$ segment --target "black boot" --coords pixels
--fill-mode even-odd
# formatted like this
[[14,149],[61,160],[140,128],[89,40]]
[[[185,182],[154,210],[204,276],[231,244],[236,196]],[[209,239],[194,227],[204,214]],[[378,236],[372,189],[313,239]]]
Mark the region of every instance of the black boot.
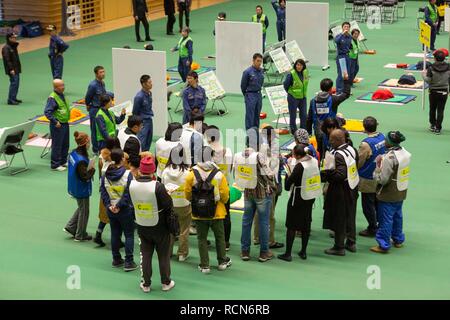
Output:
[[99,247],[104,247],[106,245],[102,240],[102,233],[101,233],[97,231],[95,237],[93,241],[97,244],[98,244]]

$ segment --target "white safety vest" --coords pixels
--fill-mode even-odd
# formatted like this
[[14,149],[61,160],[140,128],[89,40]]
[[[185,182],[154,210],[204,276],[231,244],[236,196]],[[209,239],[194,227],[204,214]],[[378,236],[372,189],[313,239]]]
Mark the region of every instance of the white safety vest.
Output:
[[171,183],[179,186],[179,188],[170,194],[173,201],[174,207],[187,207],[190,203],[185,196],[185,186],[186,178],[189,173],[189,170],[185,170],[182,172],[178,169],[180,174],[176,177],[168,172],[175,169],[169,168],[165,168],[162,173],[161,180],[164,185]]
[[120,143],[121,150],[122,149],[124,149],[126,143],[130,137],[136,138],[138,140],[139,144],[139,152],[141,152],[141,145],[140,141],[136,135],[134,134],[128,134],[124,131],[128,128],[123,128],[119,130],[118,133],[117,137]]
[[322,194],[322,190],[320,174],[318,163],[317,159],[308,155],[308,160],[304,161],[296,161],[296,163],[300,163],[304,169],[302,176],[301,186],[291,186],[291,193],[293,192],[292,202],[292,206],[294,205],[296,192],[299,187],[301,190],[301,198],[304,200],[309,200],[318,198]]
[[347,169],[347,180],[349,185],[352,190],[354,189],[358,186],[359,182],[359,176],[355,159],[356,157],[355,150],[351,147],[349,146],[345,149],[341,150],[337,150],[336,152],[341,154],[344,158],[346,163]]
[[135,212],[136,223],[141,226],[147,227],[151,227],[157,225],[159,220],[159,213],[155,190],[156,190],[156,181],[140,182],[136,180],[132,180],[129,189],[130,195],[133,205]]
[[[195,129],[189,127],[184,129],[183,130],[180,138],[180,142],[182,145],[184,150],[184,154],[187,164],[191,164],[191,156],[192,158],[191,151],[191,139],[193,134],[198,134],[202,135],[195,130]],[[202,138],[203,141],[203,136]]]
[[258,152],[252,152],[247,159],[242,153],[237,153],[234,158],[234,166],[233,164],[235,181],[239,188],[246,189],[255,189],[257,185],[257,172]]
[[410,164],[411,154],[403,148],[401,148],[401,149],[393,151],[399,163],[396,180],[397,186],[398,191],[403,191],[407,190],[409,182]]
[[105,177],[104,182],[105,187],[110,198],[110,203],[114,206],[118,203],[122,196],[126,187],[128,179],[130,172],[129,170],[126,170],[122,177],[119,180],[115,181],[111,181]]
[[229,176],[231,172],[231,169],[233,161],[233,156],[232,152],[230,148],[223,149],[225,152],[224,156],[220,159],[216,159],[215,155],[214,160],[217,166],[222,173],[226,178],[228,183],[229,183]]
[[112,162],[110,161],[105,160],[101,155],[100,153],[99,159],[100,158],[102,159],[101,176],[103,177],[105,174],[110,164],[111,166]]
[[155,148],[156,148],[156,158],[158,163],[157,170],[157,177],[161,177],[163,170],[164,170],[169,159],[171,150],[179,144],[179,142],[178,141],[174,142],[165,140],[164,138],[161,138],[157,140]]

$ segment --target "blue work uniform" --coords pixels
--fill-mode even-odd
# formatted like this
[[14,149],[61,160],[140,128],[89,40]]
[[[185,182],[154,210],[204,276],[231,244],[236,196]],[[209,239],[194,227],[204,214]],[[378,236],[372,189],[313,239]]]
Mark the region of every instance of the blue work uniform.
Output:
[[132,113],[137,116],[141,117],[143,122],[143,126],[137,136],[141,143],[141,147],[142,151],[149,151],[151,144],[153,136],[153,123],[152,119],[154,115],[152,108],[152,93],[141,90],[135,95]]
[[337,68],[336,91],[337,94],[343,92],[344,86],[344,79],[342,75],[342,72],[339,60],[344,58],[347,68],[347,72],[350,79],[350,62],[348,54],[352,45],[352,36],[349,34],[345,35],[342,33],[335,37],[335,39],[337,50],[336,62]]
[[[61,122],[60,121],[61,127],[57,129],[56,125],[58,121],[54,116],[54,112],[58,110],[58,105],[54,98],[49,97],[46,104],[44,112],[45,115],[50,122],[49,126],[50,128],[50,133],[52,141],[51,150],[51,168],[54,169],[67,163],[70,142],[69,131],[69,124]],[[64,94],[56,93],[63,101],[66,101]]]
[[253,65],[244,71],[242,76],[241,83],[241,89],[243,96],[244,94],[246,108],[245,125],[246,130],[253,128],[259,128],[260,122],[260,114],[262,107],[262,97],[261,92],[264,81],[264,73],[263,69],[256,69]]
[[276,25],[278,37],[278,41],[282,41],[286,39],[286,8],[282,8],[277,2],[276,0],[272,0],[272,5],[276,13],[277,19]]
[[62,79],[63,71],[63,65],[64,63],[63,58],[63,54],[70,46],[62,40],[59,36],[53,35],[55,36],[51,36],[49,46],[49,55],[50,63],[53,79]]
[[[290,119],[290,128],[292,135],[297,129],[296,121],[297,117],[297,110],[299,110],[300,122],[300,127],[306,130],[307,112],[307,102],[306,97],[299,99],[294,98],[291,94],[288,93],[287,100],[288,100],[288,104]],[[294,84],[293,78],[291,73],[288,73],[283,84],[285,91],[288,92],[290,87]],[[304,78],[303,76],[303,72],[297,72],[297,74],[303,83]]]
[[96,137],[96,128],[95,119],[98,111],[100,107],[100,95],[108,95],[114,98],[114,93],[106,91],[105,85],[103,81],[96,80],[91,81],[88,87],[87,92],[85,96],[85,103],[88,108],[89,115],[90,119],[90,126],[91,134],[92,148],[94,153],[98,153],[99,150]]
[[183,94],[183,108],[184,112],[183,117],[183,124],[188,123],[190,119],[191,112],[194,108],[198,108],[203,114],[205,111],[207,103],[207,99],[205,91],[201,86],[197,85],[197,87],[188,86],[184,89]]
[[[101,150],[106,147],[106,142],[110,137],[107,130],[105,120],[101,115],[97,115],[99,116],[96,116],[94,121],[90,121],[97,125],[103,138],[103,140],[97,142],[99,150]],[[115,119],[112,119],[112,117],[110,113],[107,109],[103,109],[104,112],[111,122],[115,121],[116,124],[119,124],[124,121],[126,115],[122,114],[119,117],[114,115]],[[117,137],[117,133],[116,131],[116,135]]]

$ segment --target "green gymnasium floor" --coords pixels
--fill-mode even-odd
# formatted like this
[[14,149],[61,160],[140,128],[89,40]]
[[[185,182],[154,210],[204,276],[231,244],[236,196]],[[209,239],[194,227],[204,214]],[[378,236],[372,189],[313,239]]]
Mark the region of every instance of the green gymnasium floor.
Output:
[[[401,107],[354,103],[355,97],[375,88],[376,84],[387,78],[401,76],[401,71],[382,68],[385,63],[415,62],[419,59],[405,58],[407,52],[420,52],[415,28],[417,7],[422,3],[408,1],[407,18],[373,31],[362,25],[369,48],[378,50],[376,55],[360,56],[360,75],[365,80],[355,88],[352,97],[339,108],[347,118],[361,119],[367,115],[376,116],[383,132],[394,129],[400,130],[408,137],[404,145],[412,154],[412,177],[408,197],[404,206],[404,228],[407,238],[404,249],[392,249],[388,255],[378,255],[370,252],[374,239],[358,238],[358,253],[340,257],[327,256],[322,252],[332,244],[327,232],[321,229],[322,219],[322,199],[318,201],[313,214],[313,230],[308,251],[308,261],[302,261],[296,255],[291,263],[275,259],[267,263],[243,262],[238,259],[242,217],[234,212],[230,256],[234,260],[231,269],[221,273],[214,268],[209,276],[197,272],[198,255],[195,237],[191,237],[191,258],[185,263],[172,262],[172,275],[177,287],[169,293],[163,293],[160,289],[157,261],[154,260],[153,292],[145,296],[139,289],[139,271],[128,273],[111,268],[111,255],[109,247],[98,249],[91,243],[75,243],[61,231],[77,205],[66,193],[66,173],[50,172],[48,158],[40,159],[41,148],[25,147],[31,170],[12,177],[5,172],[0,172],[0,241],[1,245],[0,272],[0,299],[446,299],[450,298],[450,252],[449,248],[450,202],[448,182],[450,171],[449,159],[450,120],[445,118],[443,134],[437,137],[428,132],[427,113],[421,109],[419,94],[416,101]],[[111,48],[128,44],[135,48],[141,48],[143,44],[133,42],[133,27],[119,30],[71,42],[71,48],[65,56],[65,76],[67,96],[71,102],[83,96],[89,82],[93,78],[92,69],[97,64],[105,65],[107,72],[107,87],[112,89]],[[0,126],[11,126],[42,113],[46,99],[51,90],[51,78],[46,48],[21,55],[23,70],[19,97],[25,101],[18,107],[5,105],[8,82],[6,76],[1,77],[0,95]],[[257,3],[263,3],[271,23],[268,33],[268,43],[276,41],[275,16],[269,1],[235,0],[192,12],[192,36],[195,42],[195,60],[204,65],[212,65],[213,61],[205,61],[200,58],[214,53],[213,22],[218,11],[226,11],[230,20],[248,21]],[[206,122],[225,128],[239,128],[243,126],[243,99],[240,95],[225,98],[231,113],[224,117],[208,116]],[[155,48],[167,50],[177,42],[178,37],[165,37],[165,20],[151,21],[152,36],[156,39]],[[319,81],[326,76],[335,79],[336,69],[332,53],[330,59],[331,68],[324,72],[317,68],[311,68],[310,98],[318,89]],[[276,239],[285,243],[284,217],[287,195],[285,191],[277,207]],[[75,264],[81,268],[81,290],[66,289],[67,267]],[[367,267],[375,264],[381,268],[381,290],[369,290],[365,284],[368,278]],[[88,232],[94,234],[98,222],[97,215],[98,193],[91,198],[91,213]],[[331,0],[330,5],[330,22],[342,17],[343,0]],[[367,226],[359,205],[357,220],[358,231]],[[437,47],[448,46],[448,33],[437,37]],[[268,100],[264,99],[264,108],[272,121],[273,115]],[[168,52],[168,66],[176,64],[176,55]],[[35,132],[46,133],[48,128],[36,123]],[[211,266],[215,266],[215,250],[210,249]],[[70,129],[88,131],[88,126],[79,125]],[[351,135],[357,145],[363,135]],[[140,261],[136,239],[135,260]],[[253,246],[252,254],[255,258],[259,248]],[[109,240],[109,226],[103,237]],[[298,250],[300,240],[296,240],[294,252]],[[179,113],[174,116],[174,120],[182,120]],[[174,97],[171,102],[172,107],[177,103]],[[273,250],[277,254],[283,250]]]

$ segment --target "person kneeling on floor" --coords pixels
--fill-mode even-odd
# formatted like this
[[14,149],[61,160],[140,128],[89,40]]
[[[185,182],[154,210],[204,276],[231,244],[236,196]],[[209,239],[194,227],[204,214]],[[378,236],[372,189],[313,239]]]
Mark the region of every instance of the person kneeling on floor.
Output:
[[[163,292],[171,289],[175,286],[175,282],[170,278],[170,262],[171,232],[175,235],[178,233],[178,222],[173,211],[173,201],[163,184],[157,181],[154,175],[156,168],[153,158],[149,157],[145,157],[140,162],[139,171],[137,177],[129,183],[129,190],[132,203],[135,213],[138,234],[140,241],[140,247],[142,278],[140,286],[143,291],[147,293],[151,291],[152,263],[152,258],[155,248],[158,256],[162,288]],[[170,222],[175,220],[175,224]]]

